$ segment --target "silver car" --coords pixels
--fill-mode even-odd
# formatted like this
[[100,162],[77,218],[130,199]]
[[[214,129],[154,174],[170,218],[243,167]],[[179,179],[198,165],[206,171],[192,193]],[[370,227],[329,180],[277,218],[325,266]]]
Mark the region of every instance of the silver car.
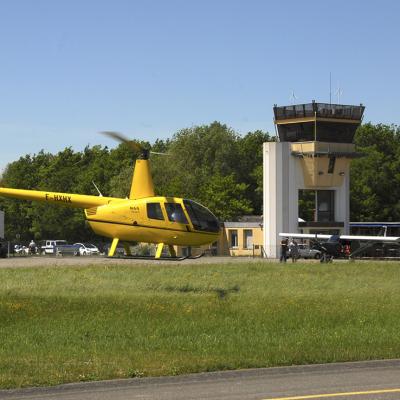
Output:
[[321,251],[316,249],[311,248],[306,244],[300,243],[299,245],[298,243],[298,248],[299,258],[310,259],[320,259],[321,255]]
[[82,256],[89,255],[98,255],[100,254],[99,250],[95,245],[91,244],[75,243],[74,246],[78,246],[80,255]]

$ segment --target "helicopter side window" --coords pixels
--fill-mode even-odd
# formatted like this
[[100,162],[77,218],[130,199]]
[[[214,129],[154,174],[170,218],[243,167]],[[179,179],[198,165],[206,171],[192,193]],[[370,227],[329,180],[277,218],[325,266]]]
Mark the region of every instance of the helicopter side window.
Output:
[[160,203],[147,203],[147,215],[149,219],[164,220],[164,217],[161,208]]
[[165,207],[168,217],[168,219],[172,222],[176,222],[184,224],[188,224],[188,222],[184,213],[181,205],[177,203],[165,203]]

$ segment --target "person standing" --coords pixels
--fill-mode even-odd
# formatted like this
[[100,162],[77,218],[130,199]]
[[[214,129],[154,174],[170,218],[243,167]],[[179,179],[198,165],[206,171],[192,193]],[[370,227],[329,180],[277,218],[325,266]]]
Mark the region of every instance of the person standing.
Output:
[[288,238],[282,238],[282,239],[280,243],[280,262],[282,262],[286,263],[287,258],[288,246]]
[[36,242],[35,244],[34,240],[30,240],[32,241],[29,244],[28,251],[29,249],[29,254],[34,255],[32,254],[36,254]]
[[294,239],[290,241],[289,247],[290,255],[292,259],[292,262],[295,263],[299,257],[299,253],[298,246],[297,242]]

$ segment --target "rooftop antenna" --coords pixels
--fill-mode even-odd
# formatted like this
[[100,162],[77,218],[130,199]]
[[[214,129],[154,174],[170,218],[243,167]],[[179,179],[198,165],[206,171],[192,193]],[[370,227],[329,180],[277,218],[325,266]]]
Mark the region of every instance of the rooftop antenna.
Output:
[[291,104],[292,103],[294,105],[297,99],[297,97],[294,92],[294,91],[293,89],[290,97]]
[[338,83],[338,87],[335,93],[335,94],[337,97],[338,104],[340,104],[340,97],[342,96],[343,92],[344,91],[340,88],[339,81]]

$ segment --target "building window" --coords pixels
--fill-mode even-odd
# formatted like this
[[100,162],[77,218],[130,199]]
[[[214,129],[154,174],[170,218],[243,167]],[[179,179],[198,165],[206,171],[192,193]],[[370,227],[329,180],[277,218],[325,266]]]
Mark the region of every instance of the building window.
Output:
[[253,231],[249,229],[245,229],[243,233],[244,234],[243,238],[244,246],[246,249],[252,249],[253,247]]
[[229,242],[230,248],[237,248],[238,246],[238,231],[236,230],[229,230]]
[[328,174],[332,174],[334,173],[335,163],[336,161],[336,157],[332,156],[330,157],[329,157]]
[[149,219],[164,220],[164,217],[161,208],[160,203],[147,203],[147,215]]

